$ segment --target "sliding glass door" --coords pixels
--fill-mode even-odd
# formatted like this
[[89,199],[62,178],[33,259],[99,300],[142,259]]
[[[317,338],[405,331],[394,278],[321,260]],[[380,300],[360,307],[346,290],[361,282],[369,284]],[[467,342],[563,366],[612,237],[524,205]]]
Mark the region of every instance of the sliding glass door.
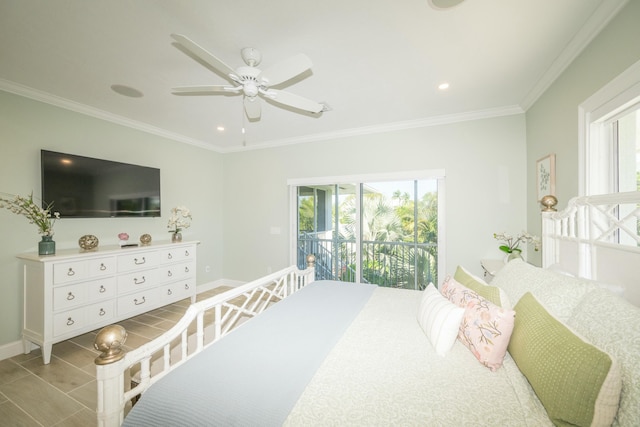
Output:
[[295,186],[296,228],[295,250],[298,265],[303,268],[307,254],[315,254],[317,279],[370,283],[388,287],[422,289],[430,282],[437,283],[440,245],[439,218],[443,211],[441,196],[444,184],[443,176],[423,179],[399,180],[356,180],[352,182],[337,182],[329,184],[309,184]]

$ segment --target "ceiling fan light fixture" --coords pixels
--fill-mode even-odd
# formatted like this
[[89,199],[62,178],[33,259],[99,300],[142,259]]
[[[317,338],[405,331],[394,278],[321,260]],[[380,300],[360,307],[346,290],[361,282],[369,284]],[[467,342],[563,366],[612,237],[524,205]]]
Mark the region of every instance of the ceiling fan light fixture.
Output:
[[251,82],[246,82],[243,87],[244,94],[251,99],[252,103],[255,99],[255,98],[258,94],[258,87],[255,83]]

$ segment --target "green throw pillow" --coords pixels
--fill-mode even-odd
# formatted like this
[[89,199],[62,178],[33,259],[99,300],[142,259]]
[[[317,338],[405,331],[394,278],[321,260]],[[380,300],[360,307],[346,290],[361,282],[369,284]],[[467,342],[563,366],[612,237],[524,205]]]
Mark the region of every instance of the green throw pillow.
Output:
[[617,412],[621,388],[621,376],[615,361],[606,353],[576,335],[558,320],[546,311],[530,292],[526,292],[514,308],[516,312],[515,323],[508,350],[521,371],[526,377],[555,425],[570,426],[611,425]]
[[466,270],[462,266],[458,266],[454,275],[454,280],[472,290],[487,300],[500,307],[509,308],[509,304],[504,304],[505,302],[498,287],[488,285],[483,281]]

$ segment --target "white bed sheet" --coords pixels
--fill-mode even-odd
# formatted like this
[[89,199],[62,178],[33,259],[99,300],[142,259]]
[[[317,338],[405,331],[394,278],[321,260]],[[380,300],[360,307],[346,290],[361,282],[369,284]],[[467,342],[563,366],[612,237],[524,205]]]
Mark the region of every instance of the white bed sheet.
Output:
[[413,425],[445,426],[462,425],[537,426],[552,425],[544,409],[508,354],[503,367],[494,373],[480,364],[469,350],[457,341],[450,353],[444,358],[437,355],[417,323],[416,316],[421,295],[419,291],[378,288],[369,301],[322,364],[304,391],[284,424],[290,426],[315,425],[360,425],[364,426]]

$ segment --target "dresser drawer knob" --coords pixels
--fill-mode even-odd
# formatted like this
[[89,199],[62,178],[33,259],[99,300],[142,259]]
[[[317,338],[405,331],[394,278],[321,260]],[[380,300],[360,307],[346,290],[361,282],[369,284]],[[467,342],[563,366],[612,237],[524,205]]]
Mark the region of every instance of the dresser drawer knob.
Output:
[[189,273],[189,271],[190,271],[188,266],[185,266],[185,270],[184,268],[185,273]]
[[106,292],[106,287],[105,289],[104,285],[100,285],[99,293],[102,293]]
[[106,311],[102,308],[100,308],[99,315],[100,316],[104,316],[106,313]]
[[146,261],[145,257],[142,257],[141,261],[138,261],[138,258],[134,258],[134,263],[137,265],[141,265],[146,263]]
[[66,299],[69,301],[73,300],[74,298],[75,300],[75,295],[71,292],[69,292]]
[[105,263],[101,263],[100,268],[101,271],[104,271],[108,268],[103,264]]
[[185,250],[185,255],[186,257],[190,256],[190,254],[188,250]]
[[172,293],[171,289],[168,289],[167,294],[167,295],[171,296],[169,295],[172,295]]
[[171,270],[168,270],[167,272],[167,276],[170,277],[172,277],[172,273]]
[[70,316],[67,321],[67,325],[70,326],[74,324],[75,322]]
[[167,259],[168,258],[170,260],[173,258],[171,253],[168,253]]
[[189,290],[190,288],[188,284],[185,284],[184,288],[186,289],[184,290]]
[[138,303],[138,299],[134,299],[134,304],[137,305],[141,305],[145,303],[146,301],[144,296],[143,296],[141,301],[139,302]]
[[75,274],[75,272],[71,267],[68,269],[67,276],[74,276]]

